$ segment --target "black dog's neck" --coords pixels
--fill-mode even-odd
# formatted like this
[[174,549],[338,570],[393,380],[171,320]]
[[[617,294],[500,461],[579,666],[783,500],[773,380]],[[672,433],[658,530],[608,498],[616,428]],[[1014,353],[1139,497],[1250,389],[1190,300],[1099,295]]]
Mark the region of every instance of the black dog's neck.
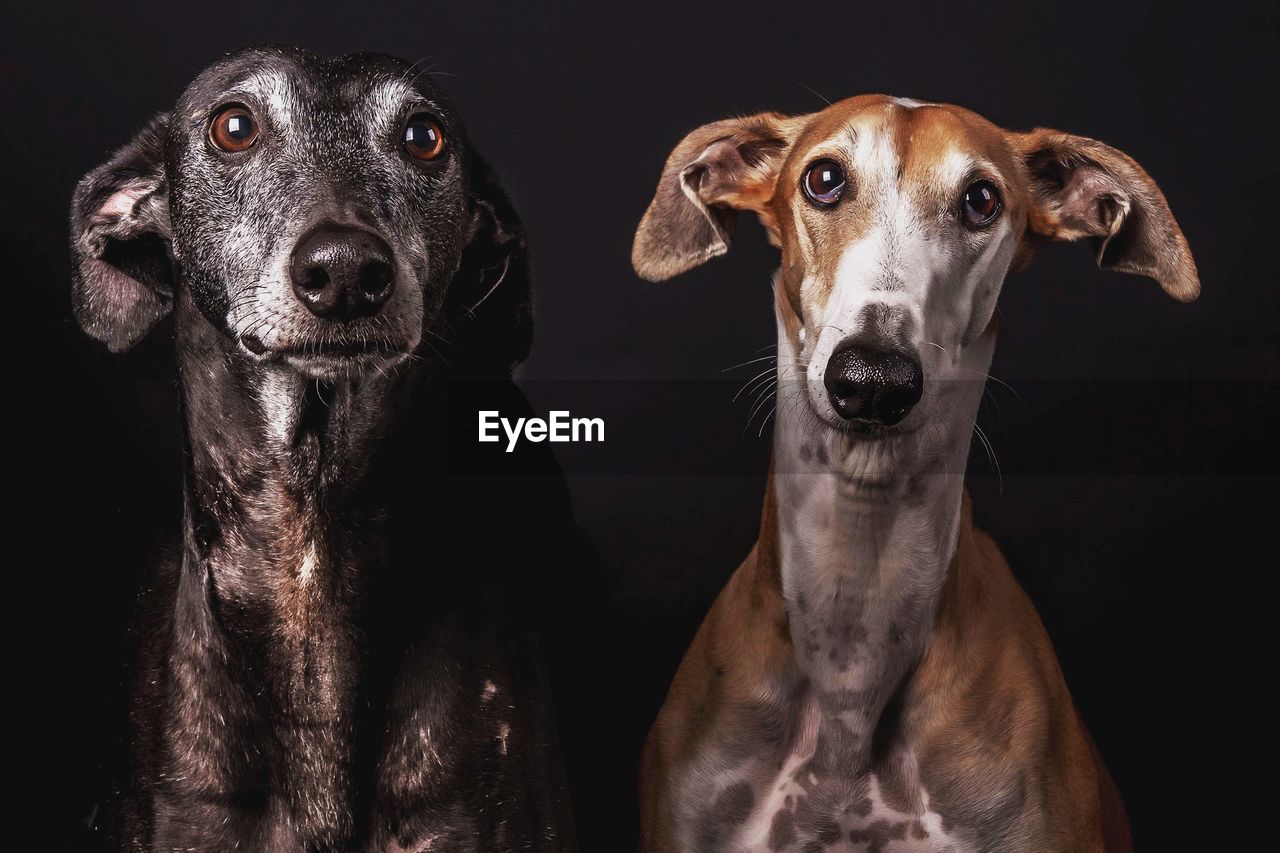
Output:
[[198,598],[209,601],[209,629],[235,646],[244,663],[270,682],[277,701],[306,717],[337,706],[355,674],[359,611],[370,570],[384,555],[389,484],[385,473],[398,467],[381,456],[388,431],[418,382],[416,362],[326,383],[308,379],[287,365],[253,359],[188,303],[177,307],[178,356],[185,422],[184,529],[183,581],[204,586]]
[[[192,640],[173,644],[172,672],[200,674],[174,694],[173,719],[197,721],[172,733],[173,773],[189,773],[229,792],[268,771],[253,762],[269,761],[288,778],[292,811],[324,817],[313,829],[319,837],[339,838],[348,829],[357,687],[366,677],[370,627],[362,617],[371,580],[385,561],[389,484],[385,472],[399,466],[383,456],[390,427],[421,379],[414,365],[319,385],[286,366],[260,362],[242,351],[189,304],[180,302],[176,313],[179,369],[185,422],[184,541],[173,627],[174,635]],[[265,738],[276,747],[239,760],[236,744]]]
[[417,383],[417,368],[412,360],[391,370],[374,370],[329,381],[310,379],[285,363],[254,359],[192,309],[178,311],[179,364],[186,431],[188,528],[200,556],[247,547],[252,559],[292,559],[288,552],[303,537],[323,538],[317,524],[323,520],[331,531],[348,525],[333,524],[348,515],[378,511],[378,490],[370,480],[371,469],[386,434]]

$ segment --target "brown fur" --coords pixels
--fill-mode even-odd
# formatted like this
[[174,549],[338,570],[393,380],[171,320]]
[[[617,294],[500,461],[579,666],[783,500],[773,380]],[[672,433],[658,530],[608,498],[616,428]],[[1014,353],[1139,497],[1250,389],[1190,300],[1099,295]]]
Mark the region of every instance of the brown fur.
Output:
[[[982,170],[966,179],[993,181],[1020,241],[1010,271],[1025,267],[1041,239],[1092,241],[1099,267],[1150,276],[1179,301],[1195,299],[1200,285],[1188,247],[1158,187],[1132,158],[1101,143],[1051,130],[1009,132],[960,107],[930,104],[909,108],[878,94],[847,99],[811,116],[790,117],[772,113],[714,123],[691,133],[669,157],[659,190],[638,229],[632,260],[642,277],[666,279],[727,250],[737,210],[756,212],[782,256],[777,295],[783,333],[796,348],[798,331],[828,298],[842,247],[857,239],[878,199],[851,186],[838,206],[817,210],[801,196],[804,172],[818,159],[846,157],[828,141],[868,130],[887,134],[897,148],[899,190],[914,195],[917,209],[953,215],[959,188],[936,180],[937,166],[957,146]],[[973,527],[967,495],[962,500],[959,534],[927,645],[880,724],[918,760],[919,781],[945,821],[949,809],[982,823],[973,804],[998,800],[1001,792],[1018,791],[1018,837],[1025,850],[1128,851],[1131,845],[1123,805],[1073,705],[1045,628],[992,540]],[[759,541],[715,601],[676,674],[644,750],[641,777],[642,848],[651,851],[676,850],[675,782],[699,755],[714,753],[717,736],[751,727],[753,710],[763,702],[786,706],[786,686],[802,682],[782,591],[774,479],[771,471]],[[683,239],[670,239],[677,223]]]
[[[1032,772],[1046,784],[1033,789],[1043,821],[1039,850],[1128,852],[1128,827],[1119,798],[1076,712],[1043,624],[992,539],[973,526],[966,496],[958,542],[928,651],[904,689],[902,731],[920,756],[921,774],[938,798],[947,791],[980,788],[1011,773]],[[675,851],[667,785],[684,757],[696,754],[709,733],[734,725],[752,699],[785,678],[794,660],[777,564],[771,476],[760,540],[717,598],[685,656],[645,746],[641,768],[642,850]]]
[[[842,128],[873,120],[890,126],[904,166],[904,184],[918,192],[932,192],[927,169],[958,139],[997,168],[989,177],[1001,188],[1008,215],[1024,225],[1025,237],[1010,272],[1018,272],[1030,262],[1038,242],[1091,240],[1100,268],[1151,277],[1178,301],[1192,301],[1199,295],[1199,280],[1190,249],[1158,186],[1134,159],[1102,142],[1042,127],[1025,133],[1001,129],[977,114],[958,106],[937,103],[904,110],[885,95],[861,95],[841,101],[820,112],[802,116],[768,113],[711,123],[690,133],[669,156],[656,194],[638,228],[631,258],[640,276],[655,281],[667,279],[728,251],[738,210],[758,214],[772,243],[783,250],[782,280],[796,314],[804,316],[798,290],[803,273],[793,217],[810,213],[796,199],[804,169],[824,153],[820,144]],[[858,235],[858,205],[849,205],[848,211],[814,220],[818,233],[839,234],[838,242],[846,243]],[[695,165],[701,180],[687,187],[699,200],[698,208],[688,202],[683,181]]]

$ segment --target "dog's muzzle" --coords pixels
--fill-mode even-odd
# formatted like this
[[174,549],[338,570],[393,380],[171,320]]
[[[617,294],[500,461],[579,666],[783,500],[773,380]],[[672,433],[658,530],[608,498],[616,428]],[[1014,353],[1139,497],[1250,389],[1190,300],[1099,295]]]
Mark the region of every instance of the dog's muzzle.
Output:
[[824,383],[831,404],[837,414],[846,420],[891,427],[902,421],[921,398],[923,389],[923,376],[920,364],[914,359],[900,353],[853,345],[847,345],[835,351],[829,360],[824,376]]

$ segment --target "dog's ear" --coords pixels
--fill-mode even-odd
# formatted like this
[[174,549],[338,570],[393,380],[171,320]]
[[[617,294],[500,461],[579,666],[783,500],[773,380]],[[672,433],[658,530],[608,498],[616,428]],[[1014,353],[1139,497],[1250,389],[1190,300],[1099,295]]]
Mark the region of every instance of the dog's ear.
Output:
[[171,230],[163,162],[163,141],[167,116],[158,116],[109,160],[83,177],[74,191],[71,208],[71,245],[74,263],[72,299],[75,316],[86,333],[105,343],[112,352],[121,352],[131,347],[171,310],[173,299],[173,267],[170,250]]
[[681,141],[668,158],[655,195],[638,226],[632,250],[632,264],[639,276],[650,281],[666,280],[727,252],[739,210],[755,211],[776,243],[778,230],[770,207],[779,169],[799,127],[801,120],[774,113],[764,113],[753,116],[715,122],[696,129]]
[[1047,129],[1037,129],[1027,133],[1011,134],[1012,143],[1023,159],[1031,184],[1032,196],[1027,227],[1033,236],[1057,240],[1089,239],[1100,268],[1146,276],[1156,280],[1169,295],[1186,303],[1198,297],[1200,287],[1196,268],[1187,243],[1160,189],[1143,168],[1125,153],[1094,140]]
[[485,160],[473,154],[471,158],[469,200],[472,218],[471,229],[458,271],[450,288],[445,314],[449,319],[451,342],[468,354],[473,366],[481,365],[508,372],[527,357],[532,341],[533,312],[528,250],[523,226],[495,173]]

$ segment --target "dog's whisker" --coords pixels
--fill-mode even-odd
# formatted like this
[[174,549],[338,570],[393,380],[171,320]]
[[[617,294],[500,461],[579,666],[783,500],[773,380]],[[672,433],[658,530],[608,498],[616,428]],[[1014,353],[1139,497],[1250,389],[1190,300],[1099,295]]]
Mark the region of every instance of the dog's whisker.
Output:
[[954,406],[947,406],[951,411],[959,415],[970,423],[983,446],[989,461],[997,474],[999,491],[1003,493],[1003,486],[1002,471],[993,446],[986,434],[972,417]]
[[775,404],[770,410],[763,421],[757,434],[759,438],[763,438],[763,433],[770,420],[776,412],[777,408]]
[[815,89],[798,80],[792,80],[796,83],[824,102],[828,106],[832,106],[832,101],[820,93]]
[[991,381],[999,384],[1008,389],[1017,398],[1019,402],[1023,402],[1022,398],[1015,388],[1007,382],[989,373],[961,366],[955,366],[955,369],[969,372]]
[[467,309],[465,313],[473,317],[476,316],[475,311],[482,304],[495,292],[505,279],[508,273],[511,259],[511,255],[509,253],[504,259],[502,271],[492,286],[487,290],[483,296]]
[[773,391],[771,390],[759,399],[753,407],[748,416],[746,427],[748,430],[754,418],[757,413],[768,401],[774,397]]
[[774,360],[777,356],[768,355],[739,363],[722,369],[720,373],[725,373],[742,367],[761,362]]
[[[426,335],[460,352],[460,350],[457,345],[436,333],[428,329]],[[425,338],[424,341],[437,355],[444,363],[447,368],[453,367],[448,358],[428,341]]]
[[410,79],[410,74],[414,75],[410,81],[410,85],[416,80],[418,75],[435,67],[434,63],[424,69],[419,69],[418,66],[432,58],[433,54],[427,54],[411,64],[401,75],[399,79],[402,83]]
[[751,387],[772,375],[776,375],[772,366],[753,377],[746,382],[732,398],[731,403],[735,402],[745,393],[749,393]]
[[761,397],[777,391],[777,384],[775,383],[764,385],[756,392],[751,401],[753,406],[760,401]]
[[1003,483],[1002,470],[992,444],[981,427],[975,423],[974,428],[975,432],[983,443],[989,458],[995,469],[998,480],[998,493],[1003,494]]

